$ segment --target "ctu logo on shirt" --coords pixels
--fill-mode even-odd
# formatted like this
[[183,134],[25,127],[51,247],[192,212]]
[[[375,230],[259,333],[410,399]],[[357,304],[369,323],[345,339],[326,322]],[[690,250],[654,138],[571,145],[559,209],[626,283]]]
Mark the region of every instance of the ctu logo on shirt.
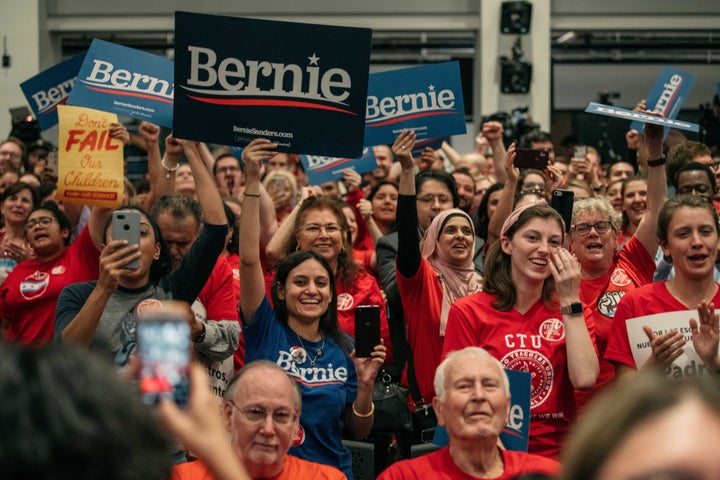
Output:
[[354,305],[354,299],[351,294],[346,293],[342,293],[337,296],[337,311],[346,311],[351,309]]

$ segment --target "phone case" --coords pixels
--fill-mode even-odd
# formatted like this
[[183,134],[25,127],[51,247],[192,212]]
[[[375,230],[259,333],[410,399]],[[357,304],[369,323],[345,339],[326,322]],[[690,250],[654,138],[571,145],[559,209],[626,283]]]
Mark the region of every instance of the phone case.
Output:
[[551,207],[559,213],[563,219],[566,233],[569,232],[572,220],[572,214],[574,199],[574,192],[569,190],[557,189],[552,192],[551,203]]
[[373,350],[376,345],[380,344],[380,307],[376,305],[370,306],[358,306],[355,310],[355,352],[357,357],[370,357]]
[[[139,245],[140,241],[140,231],[141,215],[139,211],[129,210],[113,211],[112,220],[112,235],[114,240],[122,239],[127,240],[129,245]],[[131,269],[135,269],[139,268],[139,258],[136,258],[125,265],[124,268]]]
[[547,167],[549,159],[549,155],[547,151],[535,149],[521,149],[519,148],[515,150],[516,152],[516,156],[514,162],[514,166],[518,168],[531,168],[541,170],[543,170]]
[[181,406],[187,405],[189,399],[190,389],[189,371],[191,358],[191,332],[190,327],[185,316],[171,309],[170,311],[164,310],[145,312],[137,317],[137,334],[138,352],[141,360],[140,385],[141,396],[144,402],[149,405],[155,405],[162,400],[170,400]]

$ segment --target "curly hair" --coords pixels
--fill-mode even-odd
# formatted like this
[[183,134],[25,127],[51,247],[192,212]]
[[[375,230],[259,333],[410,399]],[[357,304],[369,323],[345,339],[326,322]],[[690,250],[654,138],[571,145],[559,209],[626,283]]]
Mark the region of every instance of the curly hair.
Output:
[[[324,210],[330,210],[334,215],[342,233],[342,240],[343,246],[338,256],[336,278],[338,283],[346,287],[352,287],[359,273],[359,269],[352,255],[352,248],[349,238],[349,230],[346,218],[339,203],[333,198],[325,196],[311,196],[304,200],[299,208],[296,218],[294,227],[294,231],[298,232],[304,224],[309,211]],[[284,251],[287,256],[294,252],[299,248],[296,235],[291,235],[286,244]]]

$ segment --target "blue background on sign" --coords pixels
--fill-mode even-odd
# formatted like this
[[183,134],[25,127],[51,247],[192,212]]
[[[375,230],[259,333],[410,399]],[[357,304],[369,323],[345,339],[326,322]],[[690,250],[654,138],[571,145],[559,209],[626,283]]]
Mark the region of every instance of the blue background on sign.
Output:
[[[447,136],[466,133],[465,113],[458,62],[445,62],[370,74],[368,93],[368,112],[366,120],[365,137],[365,145],[392,144],[402,129],[414,129],[419,139]],[[446,89],[452,91],[454,96],[454,106],[450,109],[432,110],[399,114],[389,118],[380,111],[384,99],[393,98],[387,101],[386,111],[397,110],[397,96],[416,94],[423,94],[429,97],[431,86],[436,95]],[[402,101],[404,111],[410,108],[409,103]],[[371,96],[377,98],[377,105],[372,106]],[[373,118],[375,112],[379,113],[379,118]]]
[[[277,151],[355,158],[360,156],[362,152],[371,39],[371,30],[367,29],[324,26],[176,12],[175,21],[176,46],[175,50],[176,80],[174,131],[179,137],[233,146],[245,146],[254,138],[265,137],[279,144]],[[351,80],[349,95],[342,105],[305,96],[271,95],[267,92],[263,95],[223,95],[193,92],[186,88],[221,90],[217,83],[207,87],[188,85],[191,69],[189,46],[212,49],[216,55],[215,70],[224,59],[235,58],[241,62],[262,61],[285,65],[297,65],[306,77],[312,58],[316,59],[320,77],[332,68],[339,68],[348,72]],[[269,91],[274,83],[274,75],[265,76],[260,72],[257,83],[259,90]],[[292,90],[291,75],[287,74],[282,88]],[[208,71],[200,69],[198,81],[208,81]],[[332,88],[332,95],[341,95],[343,88]],[[232,77],[232,84],[236,85],[246,78]],[[303,77],[302,92],[307,91],[308,80]],[[209,63],[205,55],[199,55],[201,63]],[[277,104],[292,102],[293,106],[281,106]],[[352,113],[340,113],[341,108]],[[215,104],[207,101],[228,103]],[[251,69],[245,68],[247,76]]]
[[[76,77],[83,62],[86,52],[82,52],[54,66],[47,69],[22,83],[20,86],[42,130],[46,130],[52,127],[58,123],[57,104],[66,104],[68,96],[58,102],[52,102],[47,96],[48,90]],[[44,92],[43,98],[40,99],[41,105],[31,97],[38,92]]]
[[[135,49],[100,40],[94,39],[82,65],[74,88],[67,104],[87,107],[128,116],[140,120],[144,120],[167,127],[172,127],[173,103],[172,98],[166,98],[151,92],[133,91],[114,86],[109,82],[103,82],[102,86],[86,84],[83,80],[90,76],[94,67],[94,59],[111,63],[113,67],[110,75],[119,70],[127,70],[132,74],[137,73],[160,79],[168,83],[169,89],[155,88],[156,92],[167,89],[171,94],[173,81],[173,62],[165,58]],[[147,88],[147,83],[140,81],[137,86]]]
[[[670,99],[667,103],[665,107],[657,111],[667,118],[676,119],[683,104],[690,92],[696,81],[696,76],[672,67],[664,67],[655,83],[649,93],[646,101],[647,109],[654,111],[659,100],[668,83],[673,75],[679,75],[682,79],[681,83],[674,91]],[[629,128],[642,132],[643,126],[641,122],[634,121]],[[667,136],[670,128],[666,127],[663,135]]]
[[376,159],[374,155],[372,147],[365,147],[363,150],[363,156],[355,159],[300,155],[300,158],[308,178],[310,185],[319,185],[326,182],[342,179],[342,170],[348,168],[352,168],[360,174],[374,170],[377,166]]
[[[506,449],[520,451],[527,451],[529,439],[531,374],[527,372],[511,370],[505,370],[508,376],[510,382],[511,400],[511,418],[509,424],[504,427],[500,435],[501,440]],[[442,446],[449,444],[449,437],[445,428],[438,426],[432,443]],[[522,412],[522,421],[518,420],[513,421],[513,412]]]

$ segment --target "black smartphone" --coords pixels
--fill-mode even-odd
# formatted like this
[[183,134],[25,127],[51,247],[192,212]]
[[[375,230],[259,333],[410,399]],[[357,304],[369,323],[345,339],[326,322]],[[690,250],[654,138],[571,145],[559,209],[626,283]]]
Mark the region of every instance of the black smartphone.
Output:
[[[141,215],[139,211],[131,210],[120,210],[112,213],[112,236],[114,240],[122,239],[128,241],[128,245],[140,245],[140,233]],[[135,269],[139,268],[139,257],[126,264],[123,268],[130,269]]]
[[355,353],[357,357],[370,357],[373,351],[375,346],[380,344],[380,306],[376,305],[362,305],[355,308]]
[[551,203],[551,207],[561,215],[565,224],[565,233],[569,232],[571,224],[574,199],[574,192],[569,190],[557,189],[552,192]]
[[549,154],[546,150],[538,149],[526,149],[519,148],[515,149],[516,155],[514,162],[514,166],[518,168],[531,168],[540,170],[544,170],[547,166],[549,161]]
[[189,373],[191,357],[191,329],[183,309],[175,302],[159,302],[159,306],[145,309],[140,313],[136,314],[138,351],[141,362],[140,381],[140,391],[142,399],[147,405],[155,405],[161,400],[170,400],[181,406],[187,406],[190,393],[190,384]]

